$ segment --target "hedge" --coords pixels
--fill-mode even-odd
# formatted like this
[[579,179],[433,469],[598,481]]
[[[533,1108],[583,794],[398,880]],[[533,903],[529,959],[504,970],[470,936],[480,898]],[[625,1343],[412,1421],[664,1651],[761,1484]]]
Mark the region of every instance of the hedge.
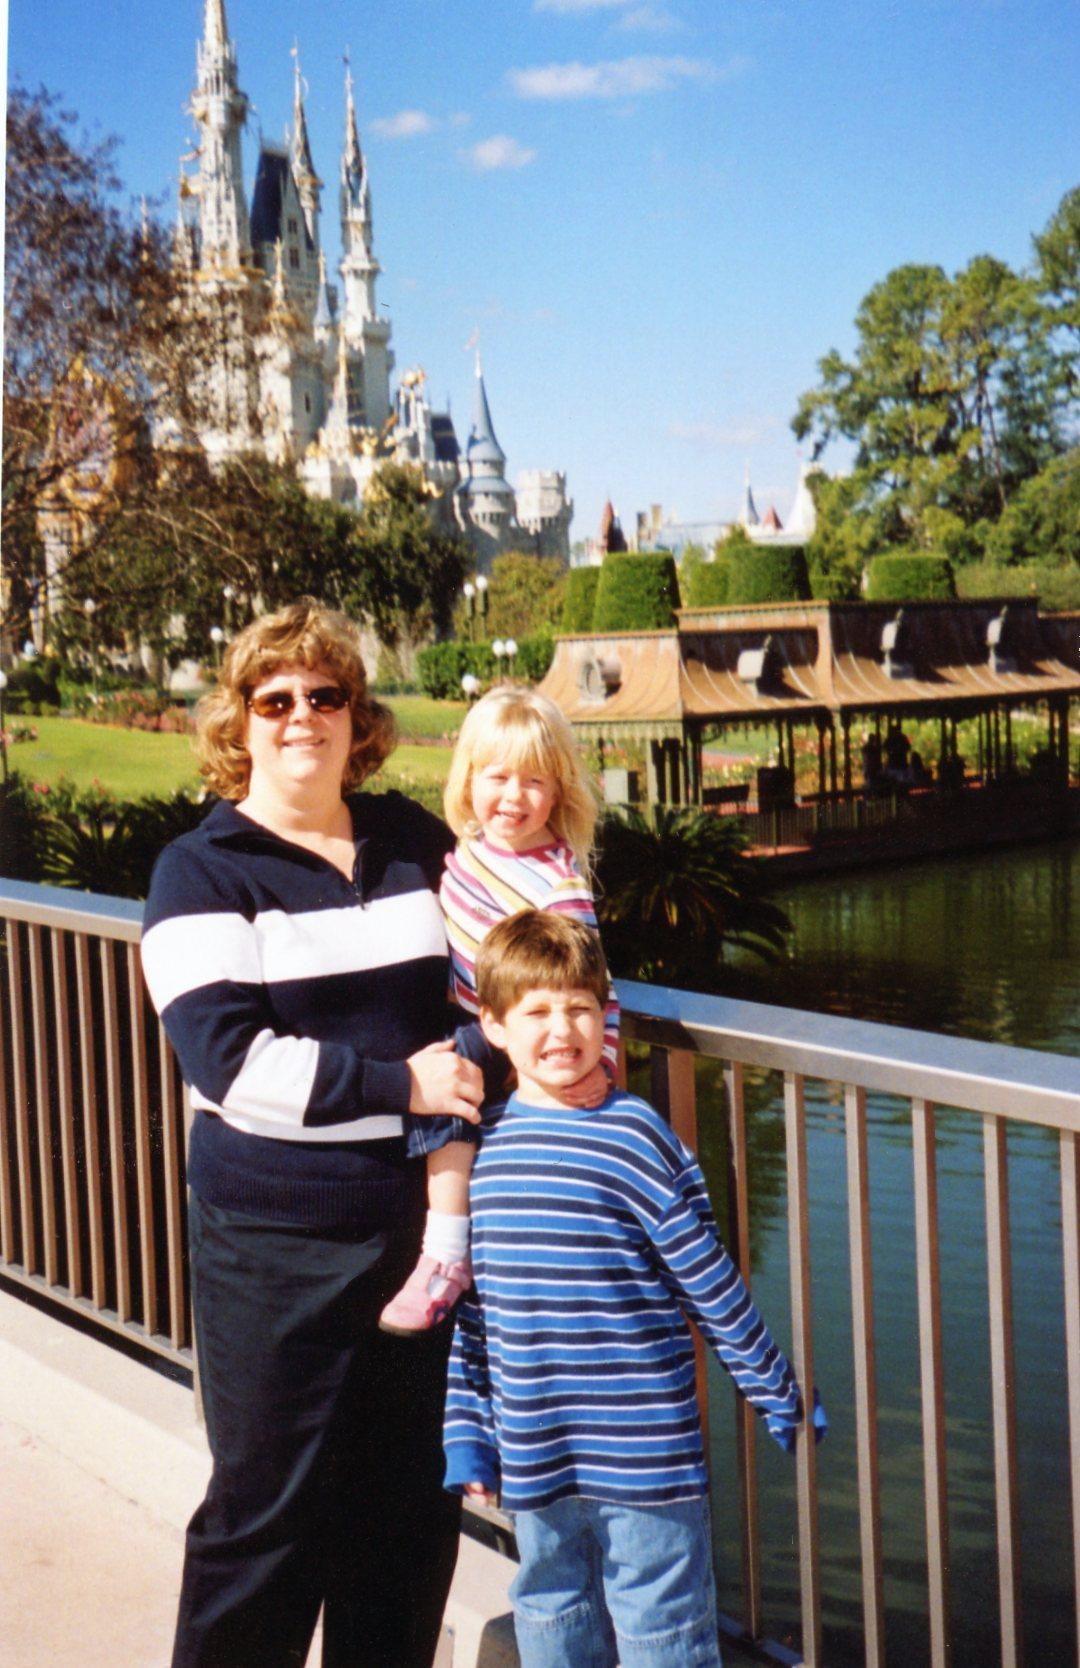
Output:
[[[482,686],[490,685],[507,674],[506,663],[497,660],[489,642],[473,643],[455,640],[427,645],[417,654],[417,676],[422,691],[436,699],[462,699],[461,679],[467,672],[478,678]],[[553,636],[537,632],[519,641],[513,668],[513,678],[527,682],[539,682],[548,671],[554,652]]]
[[571,568],[567,576],[560,630],[565,633],[579,633],[592,631],[597,585],[600,574],[600,567]]
[[939,554],[920,552],[896,552],[875,557],[868,565],[865,597],[871,601],[947,600],[956,597],[956,586],[952,565],[946,557]]
[[686,607],[720,607],[727,604],[729,589],[729,564],[727,560],[718,559],[711,562],[701,563],[692,571],[685,601]]
[[805,600],[810,598],[811,590],[805,552],[800,546],[778,546],[757,545],[747,549],[734,548],[728,558],[727,605],[738,605]]
[[644,553],[609,553],[600,570],[592,627],[596,633],[644,629],[667,629],[675,624],[675,611],[680,603],[676,566],[673,555],[668,550]]

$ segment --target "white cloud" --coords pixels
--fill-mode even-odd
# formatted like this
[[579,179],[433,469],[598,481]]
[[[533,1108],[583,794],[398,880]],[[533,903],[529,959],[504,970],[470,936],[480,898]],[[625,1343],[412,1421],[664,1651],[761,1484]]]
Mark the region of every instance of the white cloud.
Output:
[[534,11],[540,12],[548,11],[560,14],[577,14],[606,9],[612,9],[630,4],[630,0],[534,0]]
[[391,117],[373,119],[369,124],[372,131],[381,137],[389,139],[401,139],[418,137],[432,132],[439,124],[436,118],[421,110],[413,109],[405,109]]
[[674,419],[668,426],[668,433],[671,438],[685,441],[695,446],[707,449],[718,449],[753,446],[763,441],[776,426],[775,419],[755,420],[751,419],[741,424],[729,427],[707,421],[688,422]]
[[537,155],[536,150],[523,146],[518,140],[506,135],[495,135],[460,153],[477,170],[483,172],[507,169],[519,169],[533,162]]
[[715,83],[740,73],[748,66],[748,59],[734,58],[720,69],[708,61],[678,56],[641,55],[591,64],[572,62],[509,71],[509,81],[514,91],[520,98],[544,100],[596,98],[605,99],[668,91],[683,82]]
[[615,25],[617,29],[624,31],[638,31],[656,33],[669,33],[681,30],[684,26],[681,20],[661,6],[653,4],[648,0],[644,4],[636,5],[621,13]]

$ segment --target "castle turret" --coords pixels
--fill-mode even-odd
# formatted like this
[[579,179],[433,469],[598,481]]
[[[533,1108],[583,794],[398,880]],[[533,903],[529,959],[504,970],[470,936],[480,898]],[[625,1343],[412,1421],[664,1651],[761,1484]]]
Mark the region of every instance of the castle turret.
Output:
[[303,102],[302,79],[298,53],[294,47],[294,102],[291,159],[292,172],[302,209],[309,240],[314,252],[319,250],[319,222],[322,182],[315,170],[311,153]]
[[224,0],[205,0],[204,35],[197,48],[197,84],[190,107],[199,130],[200,169],[197,186],[199,206],[199,258],[201,267],[237,268],[250,261],[250,231],[243,184],[241,134],[247,116],[248,100],[238,87],[236,52],[228,34]]
[[376,283],[380,268],[374,257],[370,191],[367,170],[359,142],[351,70],[347,64],[345,138],[341,164],[340,210],[343,257],[339,268],[343,286],[340,327],[349,346],[362,357],[362,386],[363,424],[379,430],[390,415],[389,375],[394,362],[389,346],[391,322],[377,314]]
[[481,567],[486,567],[502,547],[514,517],[515,503],[513,490],[505,478],[505,455],[495,435],[479,354],[477,354],[473,422],[465,448],[463,481],[457,495],[459,520],[474,546]]

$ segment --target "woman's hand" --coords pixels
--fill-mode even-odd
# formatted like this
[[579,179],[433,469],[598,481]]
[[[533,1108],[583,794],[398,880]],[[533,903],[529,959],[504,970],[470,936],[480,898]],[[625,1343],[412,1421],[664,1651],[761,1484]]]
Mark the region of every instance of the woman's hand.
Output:
[[598,1064],[577,1081],[559,1090],[559,1098],[565,1101],[570,1106],[581,1109],[594,1109],[603,1102],[611,1088],[611,1079],[603,1064]]
[[411,1078],[409,1112],[421,1115],[453,1115],[475,1124],[479,1123],[484,1090],[483,1077],[480,1067],[456,1053],[453,1038],[429,1044],[407,1060]]

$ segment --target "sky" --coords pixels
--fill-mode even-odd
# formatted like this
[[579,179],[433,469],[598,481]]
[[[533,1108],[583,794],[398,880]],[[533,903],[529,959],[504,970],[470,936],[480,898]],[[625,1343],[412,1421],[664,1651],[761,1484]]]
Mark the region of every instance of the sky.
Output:
[[[859,300],[896,265],[932,261],[953,272],[987,251],[1020,268],[1031,260],[1031,240],[1080,177],[1080,11],[1075,0],[449,0],[225,0],[242,88],[253,102],[244,162],[249,198],[259,134],[280,141],[292,114],[292,48],[298,45],[313,158],[324,181],[322,239],[336,260],[338,171],[344,120],[343,53],[349,50],[372,192],[380,302],[388,304],[398,371],[422,365],[435,407],[450,405],[462,441],[472,408],[472,341],[477,331],[493,418],[512,482],[524,468],[564,469],[576,508],[572,538],[594,534],[609,495],[628,533],[637,511],[655,502],[683,521],[733,519],[748,465],[759,511],[789,512],[801,458],[789,421],[826,351],[852,352]],[[8,76],[58,92],[92,136],[120,136],[119,169],[133,199],[145,193],[172,219],[179,157],[195,133],[185,107],[193,87],[204,0],[9,0]],[[824,454],[825,467],[844,467],[840,450]]]

